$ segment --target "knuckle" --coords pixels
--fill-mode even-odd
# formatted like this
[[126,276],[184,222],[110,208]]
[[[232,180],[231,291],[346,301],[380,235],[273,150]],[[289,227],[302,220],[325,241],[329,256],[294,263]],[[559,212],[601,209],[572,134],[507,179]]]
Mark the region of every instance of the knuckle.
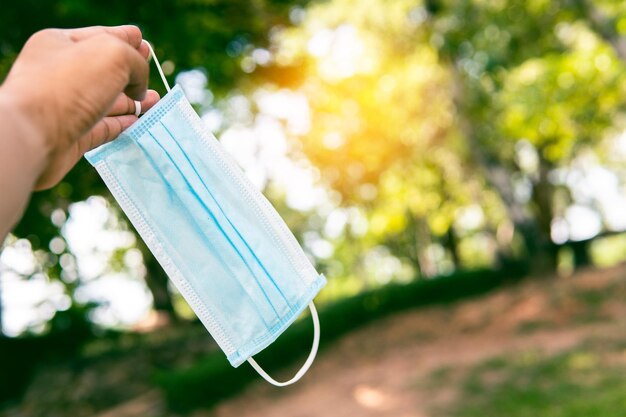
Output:
[[109,123],[108,119],[104,119],[103,122],[103,131],[102,138],[103,140],[107,140],[110,138],[111,132],[111,127],[109,124]]
[[117,125],[116,128],[114,137],[109,138],[112,139],[113,139],[116,137],[124,130],[124,126],[120,118],[115,118],[116,124]]
[[135,102],[131,99],[127,97],[124,97],[127,105],[126,114],[131,114],[135,112]]
[[136,25],[127,25],[126,28],[130,34],[137,36],[142,36],[142,33],[140,28]]
[[87,139],[89,140],[85,141],[82,141],[80,146],[79,153],[82,155],[88,151],[92,149],[93,149],[94,145],[95,130],[93,128],[88,134]]
[[108,34],[96,35],[91,41],[92,43],[90,49],[97,51],[102,63],[106,63],[106,66],[112,69],[121,69],[125,67],[128,54],[127,45],[116,37]]
[[36,32],[32,35],[30,37],[28,41],[28,43],[37,42],[43,40],[49,39],[53,37],[58,37],[62,31],[58,29],[47,28],[48,29],[43,29]]
[[116,41],[112,43],[110,51],[110,57],[113,62],[121,66],[126,67],[129,60],[129,54],[128,45],[116,38]]
[[127,27],[126,25],[124,32],[126,36],[127,41],[129,44],[135,40],[141,40],[143,36],[141,30],[138,26],[132,25],[128,25]]
[[113,59],[118,58],[123,58],[126,53],[127,45],[117,37],[110,34],[104,33],[94,37],[94,42],[96,42],[101,52],[107,55],[108,57]]

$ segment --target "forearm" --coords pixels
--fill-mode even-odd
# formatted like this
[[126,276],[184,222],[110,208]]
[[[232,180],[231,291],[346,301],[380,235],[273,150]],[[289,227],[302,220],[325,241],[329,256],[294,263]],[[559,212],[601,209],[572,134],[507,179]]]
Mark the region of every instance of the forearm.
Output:
[[41,132],[25,111],[16,105],[16,101],[7,91],[0,87],[0,245],[6,235],[17,222],[23,213],[34,185],[45,166],[47,157]]

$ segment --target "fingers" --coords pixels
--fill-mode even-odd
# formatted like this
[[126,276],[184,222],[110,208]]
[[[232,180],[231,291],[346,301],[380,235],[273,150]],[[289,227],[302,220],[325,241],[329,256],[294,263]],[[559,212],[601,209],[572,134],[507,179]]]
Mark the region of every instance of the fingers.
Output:
[[[135,102],[122,93],[116,100],[108,115],[98,122],[80,141],[81,154],[82,154],[114,139],[124,130],[131,126],[134,122],[138,120],[138,117],[134,115],[135,109]],[[141,109],[143,113],[148,110],[156,104],[160,98],[158,93],[153,90],[148,90],[145,98],[141,103]]]
[[[108,112],[106,116],[117,116],[130,114],[134,114],[136,110],[134,101],[124,94],[120,94],[115,101],[113,105]],[[158,93],[153,90],[148,90],[145,97],[141,102],[142,114],[156,104],[160,98]]]
[[[98,26],[67,30],[66,33],[72,40],[76,42],[99,36],[105,34],[114,36],[131,46],[135,51],[139,51],[138,55],[126,51],[126,60],[130,70],[129,82],[124,91],[130,97],[137,100],[142,100],[146,92],[148,72],[145,62],[148,56],[147,46],[142,41],[142,34],[138,26],[128,25],[112,27]],[[139,61],[140,57],[144,61]]]
[[144,41],[142,41],[138,49],[139,53],[147,60],[148,60],[150,56],[150,52],[148,44]]
[[120,116],[105,117],[101,120],[85,135],[79,140],[79,147],[81,155],[88,151],[93,149],[103,144],[111,141],[121,134],[121,133],[139,119],[133,115],[122,115]]
[[[83,55],[91,58],[90,66],[91,74],[98,79],[87,80],[91,83],[95,82],[107,93],[115,93],[107,104],[107,109],[113,102],[121,89],[132,99],[140,101],[144,99],[146,93],[149,73],[149,65],[145,58],[139,53],[137,49],[109,34],[101,33],[100,35],[96,35],[83,42],[78,43],[81,47]],[[92,85],[85,88],[94,88]],[[102,79],[103,75],[107,79]]]
[[[112,52],[111,61],[121,63],[128,75],[128,82],[123,91],[131,98],[139,101],[143,99],[147,90],[148,66],[146,61],[147,57],[147,47],[142,41],[142,34],[138,27],[130,25],[113,27],[97,26],[83,28],[63,30],[62,32],[70,39],[75,42],[90,40],[97,49],[95,50]],[[117,45],[109,40],[113,38],[118,39],[119,45]]]
[[127,85],[123,91],[126,95],[134,100],[142,101],[146,97],[148,78],[149,72],[149,68],[145,58],[134,49],[128,48],[124,62],[127,66],[129,76]]
[[99,35],[106,33],[115,36],[130,45],[136,49],[139,49],[142,44],[142,35],[141,31],[137,26],[129,25],[124,25],[115,27],[97,26],[64,30],[64,31],[70,39],[76,42],[80,41]]

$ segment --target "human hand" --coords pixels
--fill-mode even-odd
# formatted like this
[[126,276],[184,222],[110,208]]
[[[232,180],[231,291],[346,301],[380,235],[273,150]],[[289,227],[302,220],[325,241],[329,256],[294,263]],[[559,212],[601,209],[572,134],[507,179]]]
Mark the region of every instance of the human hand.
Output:
[[119,26],[115,27],[93,27],[78,29],[47,29],[34,34],[23,47],[0,90],[0,102],[16,111],[23,122],[28,124],[32,135],[28,135],[28,144],[33,152],[42,152],[43,161],[33,189],[44,189],[54,186],[75,165],[85,152],[113,139],[136,120],[134,99],[140,101],[144,111],[153,106],[160,98],[154,90],[147,90],[149,49],[142,41],[141,31],[136,26]]

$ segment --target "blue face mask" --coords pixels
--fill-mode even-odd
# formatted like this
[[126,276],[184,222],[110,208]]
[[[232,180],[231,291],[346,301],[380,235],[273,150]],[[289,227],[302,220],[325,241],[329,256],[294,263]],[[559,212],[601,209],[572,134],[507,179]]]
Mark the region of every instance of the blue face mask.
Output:
[[[319,342],[319,322],[312,300],[326,282],[324,277],[317,273],[282,219],[261,193],[254,187],[212,134],[208,132],[178,86],[169,91],[164,75],[162,77],[169,92],[139,120],[113,141],[87,153],[86,158],[96,169],[117,201],[168,275],[224,352],[232,366],[236,367],[247,360],[267,381],[279,386],[291,384],[299,379],[313,362]],[[314,343],[309,358],[293,379],[283,383],[276,382],[261,369],[252,356],[269,346],[308,306],[314,321]]]

